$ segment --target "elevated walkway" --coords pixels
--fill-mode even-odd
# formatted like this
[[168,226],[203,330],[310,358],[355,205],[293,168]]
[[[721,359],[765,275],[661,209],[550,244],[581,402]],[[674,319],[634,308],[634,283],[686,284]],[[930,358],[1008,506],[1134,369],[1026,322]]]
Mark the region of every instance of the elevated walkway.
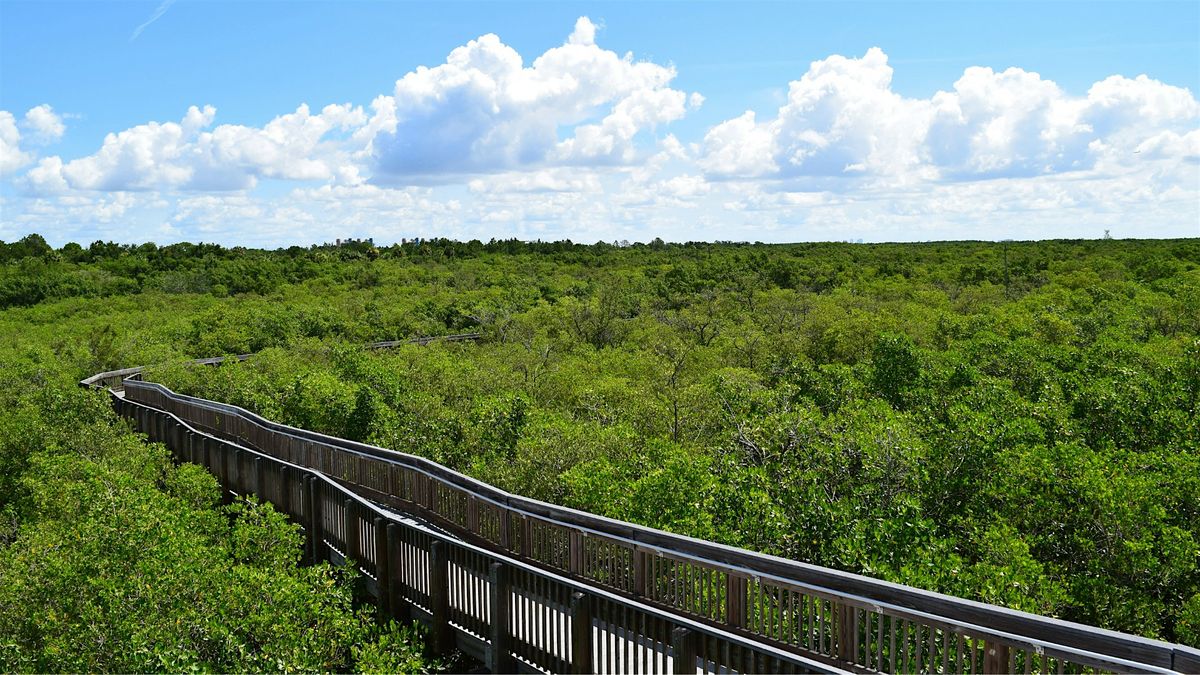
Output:
[[115,408],[155,441],[165,442],[179,459],[204,465],[217,477],[228,497],[253,492],[304,527],[307,559],[353,564],[364,574],[366,591],[387,615],[429,623],[435,649],[461,648],[498,672],[882,672],[927,673],[1200,672],[1200,650],[957,598],[642,527],[510,494],[423,458],[274,423],[236,406],[178,394],[161,385],[142,381],[140,368],[96,374],[80,384],[110,390]]

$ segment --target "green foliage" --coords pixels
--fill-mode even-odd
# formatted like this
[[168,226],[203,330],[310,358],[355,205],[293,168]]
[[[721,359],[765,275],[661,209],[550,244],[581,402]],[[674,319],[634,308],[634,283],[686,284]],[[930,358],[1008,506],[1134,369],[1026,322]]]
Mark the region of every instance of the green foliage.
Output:
[[[95,364],[95,330],[84,323],[73,330],[82,349],[63,349],[61,359],[50,358],[39,348],[8,348],[0,366],[10,386],[3,392],[5,413],[0,418],[0,459],[4,463],[0,489],[0,670],[7,672],[237,672],[396,669],[418,673],[435,665],[423,656],[417,633],[379,626],[370,610],[354,606],[354,579],[329,566],[299,567],[300,535],[297,527],[268,505],[245,501],[221,508],[216,480],[200,466],[172,463],[162,445],[145,443],[113,415],[106,396],[77,388],[73,379]],[[37,324],[25,323],[25,332],[12,338],[42,341]],[[112,331],[100,331],[115,352],[123,349]]]
[[[163,628],[140,633],[115,609],[87,615],[109,640],[161,660],[73,661],[2,632],[0,649],[11,669],[183,669],[194,663],[218,669],[349,668],[384,671],[420,669],[412,634],[395,626],[359,634],[344,581],[331,572],[296,568],[295,533],[270,509],[246,503],[221,511],[203,471],[170,465],[115,426],[99,400],[72,390],[70,381],[106,365],[157,363],[147,376],[184,392],[245,406],[272,419],[431,458],[513,492],[660,528],[968,597],[1171,640],[1200,645],[1200,248],[1192,241],[953,243],[894,245],[601,244],[424,241],[383,248],[367,242],[269,252],[191,245],[129,247],[101,243],[52,251],[32,240],[0,246],[1,361],[10,403],[0,418],[0,539],[11,567],[0,601],[48,607],[38,620],[88,645],[80,617],[45,596],[2,595],[71,582],[76,603],[142,596],[107,572],[141,559],[86,528],[128,526],[143,550],[164,552],[144,575],[171,573],[203,589],[226,584],[204,608],[224,612],[233,637],[195,619],[170,627],[181,611],[134,603]],[[478,329],[485,341],[367,352],[361,342]],[[271,608],[250,605],[265,569],[291,569]],[[179,366],[183,358],[252,352],[255,358],[214,368]],[[124,484],[142,511],[92,512]],[[91,547],[92,568],[58,548],[68,541]],[[220,562],[194,572],[176,546]],[[316,643],[272,625],[276,619],[308,627]],[[327,603],[298,595],[314,588],[330,590]],[[20,604],[0,605],[4,618],[21,616]],[[154,597],[184,596],[183,581]],[[219,635],[223,648],[212,648],[198,636]]]
[[441,666],[418,646],[426,642],[422,626],[415,623],[406,627],[391,621],[381,629],[378,639],[353,645],[352,653],[356,671],[361,673],[387,675],[424,673],[433,670],[441,670]]

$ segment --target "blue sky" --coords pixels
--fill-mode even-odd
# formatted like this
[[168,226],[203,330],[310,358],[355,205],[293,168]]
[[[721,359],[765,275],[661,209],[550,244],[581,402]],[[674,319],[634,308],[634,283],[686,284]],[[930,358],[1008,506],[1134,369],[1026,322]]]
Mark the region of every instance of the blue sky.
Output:
[[121,2],[0,2],[0,240],[38,230],[53,242],[204,240],[270,246],[363,235],[385,241],[414,236],[604,239],[899,240],[1127,236],[1199,236],[1200,228],[1200,3],[649,3]]

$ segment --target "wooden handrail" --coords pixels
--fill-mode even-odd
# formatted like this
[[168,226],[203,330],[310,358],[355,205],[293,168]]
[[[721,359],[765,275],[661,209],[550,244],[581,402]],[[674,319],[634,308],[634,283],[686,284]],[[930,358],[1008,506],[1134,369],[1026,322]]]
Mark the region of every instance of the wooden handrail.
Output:
[[[430,624],[434,650],[444,653],[456,647],[486,663],[495,672],[537,672],[570,670],[586,672],[630,672],[679,670],[695,673],[697,657],[704,672],[777,672],[847,675],[850,671],[750,639],[552,572],[395,515],[320,472],[254,450],[196,428],[174,414],[112,394],[115,410],[135,421],[151,440],[166,443],[181,460],[205,465],[217,478],[225,495],[255,494],[298,523],[304,532],[306,561],[354,565],[367,579],[364,589],[385,616]],[[702,651],[680,649],[666,637],[682,631],[708,646]],[[585,597],[590,612],[566,615],[562,598]],[[511,611],[491,611],[506,605]]]
[[[834,659],[850,667],[879,670],[884,665],[921,666],[923,659],[969,660],[966,669],[974,672],[981,645],[992,645],[990,668],[1040,670],[1067,666],[1119,671],[1200,672],[1200,650],[1184,646],[995,606],[683,536],[514,495],[454,471],[428,459],[272,422],[236,406],[178,394],[163,385],[130,379],[122,381],[128,399],[174,415],[196,428],[329,476],[362,497],[398,509],[413,512],[469,540],[558,574],[600,585],[631,598],[777,647]],[[127,369],[94,375],[80,384],[101,387],[122,377],[139,377],[143,369]],[[476,333],[440,339],[479,339]],[[381,349],[404,342],[372,344]],[[204,359],[196,363],[217,363],[222,359]]]

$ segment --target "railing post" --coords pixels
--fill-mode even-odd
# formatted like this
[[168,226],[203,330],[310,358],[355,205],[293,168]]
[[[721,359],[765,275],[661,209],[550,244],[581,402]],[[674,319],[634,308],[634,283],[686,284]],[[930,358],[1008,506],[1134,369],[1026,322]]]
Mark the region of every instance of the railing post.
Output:
[[855,635],[855,615],[858,611],[855,607],[839,603],[833,607],[837,629],[837,651],[839,660],[852,664],[856,659],[857,647],[857,635]]
[[308,486],[308,499],[311,506],[309,525],[311,548],[311,563],[315,565],[323,559],[325,551],[324,544],[323,519],[321,493],[321,483],[315,475],[309,475]]
[[185,432],[185,443],[188,462],[194,464],[200,464],[197,460],[196,433],[192,430],[188,428]]
[[265,485],[266,485],[262,458],[256,456],[253,458],[254,474],[254,491],[256,496],[260,502],[267,502]]
[[511,654],[511,630],[510,626],[511,614],[511,588],[508,567],[496,561],[489,566],[489,614],[491,621],[489,628],[490,645],[488,667],[492,673],[511,673],[516,671],[515,662]]
[[500,510],[499,545],[506,551],[511,551],[510,544],[510,530],[511,520],[510,513],[506,508]]
[[237,458],[236,450],[231,446],[210,436],[207,440],[210,448],[210,454],[214,454],[219,457],[220,471],[219,476],[223,485],[222,494],[222,503],[229,504],[233,502],[233,492],[235,487]]
[[431,513],[437,515],[438,500],[437,489],[438,481],[432,477],[426,476],[428,491],[427,490],[428,508]]
[[306,472],[300,475],[300,506],[303,517],[302,523],[305,533],[302,555],[302,562],[313,562],[313,532],[312,528],[313,504],[311,489],[311,475]]
[[403,596],[402,591],[403,587],[407,585],[404,579],[407,571],[405,567],[406,558],[401,551],[402,542],[401,535],[401,526],[393,522],[389,522],[386,526],[389,552],[388,556],[389,588],[389,605],[392,615],[397,621],[406,622],[410,620],[411,614],[408,603]]
[[208,438],[197,432],[193,432],[193,444],[199,465],[203,466],[219,478],[219,474],[216,473],[215,469],[214,460],[209,451]]
[[242,484],[242,463],[241,461],[242,453],[241,449],[231,445],[222,440],[218,442],[226,448],[225,453],[228,460],[227,474],[228,480],[228,488],[231,493],[236,491],[240,495],[244,495],[245,490]]
[[675,627],[671,632],[672,672],[677,675],[694,675],[696,671],[696,661],[695,634],[690,630],[683,627]]
[[571,672],[575,674],[589,674],[593,672],[593,618],[591,602],[591,597],[581,592],[574,592],[571,596],[569,609],[571,620],[571,659],[572,665]]
[[1009,662],[1010,658],[1010,646],[989,641],[985,642],[983,672],[986,675],[1002,675],[1010,672]]
[[635,595],[642,597],[648,597],[648,556],[646,552],[639,548],[634,548],[632,560],[633,564],[633,580],[634,588],[632,589]]
[[377,597],[378,615],[382,622],[390,613],[390,567],[388,539],[388,533],[384,519],[378,516],[373,519],[375,546],[375,562],[378,599]]
[[585,535],[582,531],[575,529],[569,530],[569,569],[573,575],[583,576],[584,542]]
[[747,579],[728,572],[726,579],[726,600],[727,622],[731,627],[740,628],[745,626],[747,600]]
[[466,519],[468,531],[473,534],[479,534],[479,522],[478,501],[474,495],[468,494]]
[[533,534],[532,521],[525,514],[521,514],[521,524],[522,530],[520,550],[520,555],[525,558],[532,559],[533,544],[532,539]]
[[432,617],[431,637],[432,649],[437,654],[447,654],[454,648],[454,642],[449,617],[448,559],[445,550],[446,544],[439,540],[433,540],[430,549],[429,592]]
[[294,502],[295,482],[292,477],[293,468],[285,465],[280,465],[278,471],[275,475],[275,480],[277,483],[280,502],[278,506],[281,511],[290,518],[294,518],[293,514],[294,510]]
[[343,530],[345,535],[344,548],[345,548],[344,555],[348,564],[350,560],[359,558],[358,520],[353,511],[354,501],[350,499],[343,499]]

